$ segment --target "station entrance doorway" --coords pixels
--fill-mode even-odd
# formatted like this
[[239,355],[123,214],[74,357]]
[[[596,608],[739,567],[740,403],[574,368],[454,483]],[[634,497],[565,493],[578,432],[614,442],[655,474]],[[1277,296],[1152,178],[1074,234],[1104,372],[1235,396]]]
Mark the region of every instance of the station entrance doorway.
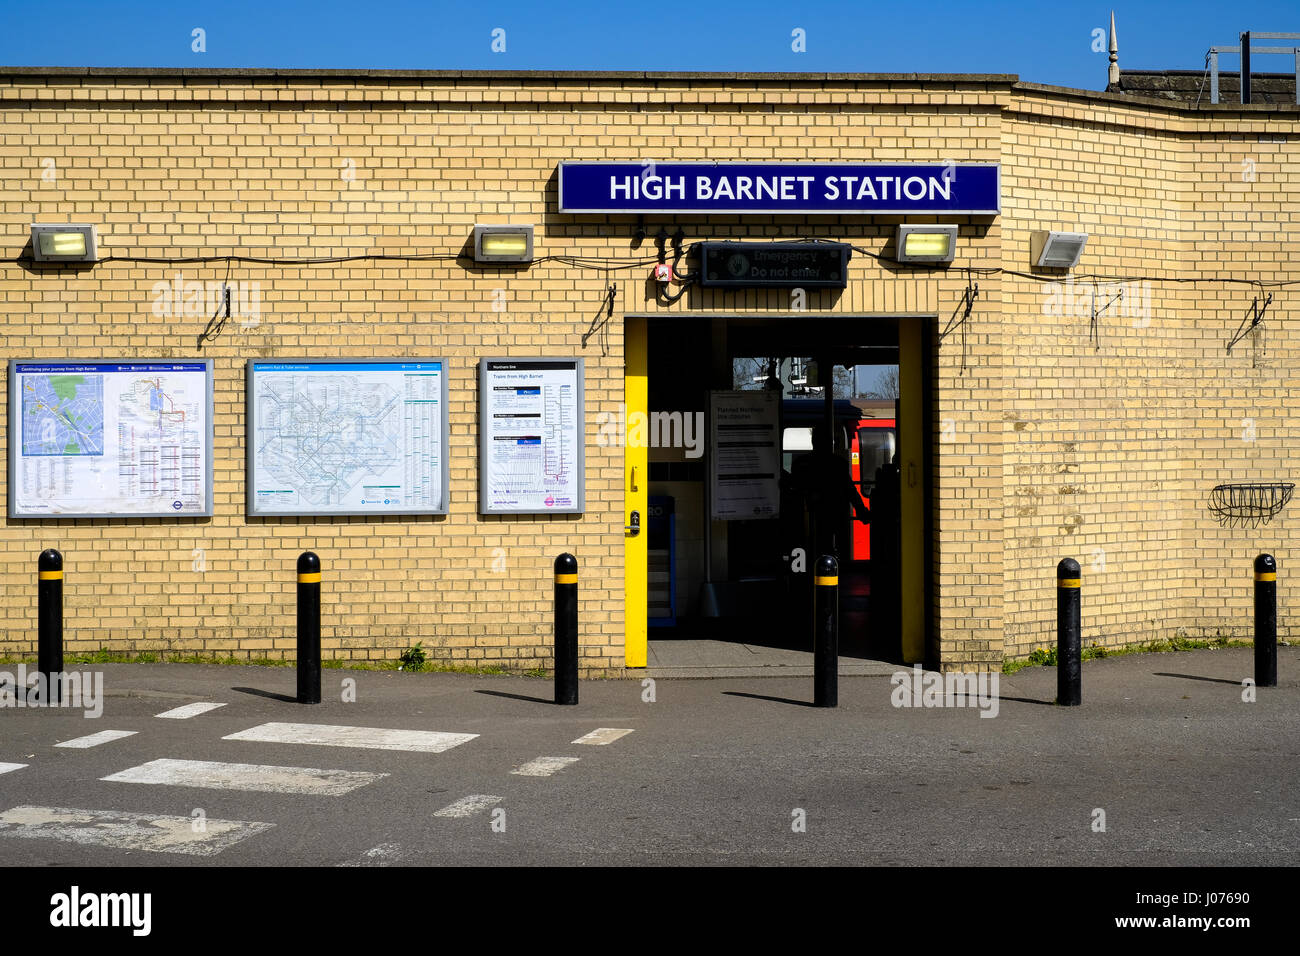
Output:
[[773,649],[767,663],[794,662],[811,653],[813,573],[820,553],[834,553],[840,568],[840,653],[842,661],[923,662],[925,654],[927,431],[925,317],[915,316],[820,316],[796,315],[629,316],[626,321],[626,409],[625,524],[627,664],[646,667],[646,648],[680,648],[675,642],[711,642],[710,646]]

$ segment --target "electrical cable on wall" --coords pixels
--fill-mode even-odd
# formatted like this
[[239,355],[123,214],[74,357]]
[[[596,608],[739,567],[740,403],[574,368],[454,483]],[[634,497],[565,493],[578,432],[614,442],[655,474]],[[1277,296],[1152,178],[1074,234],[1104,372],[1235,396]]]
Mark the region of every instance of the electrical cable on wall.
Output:
[[[373,253],[356,255],[309,257],[272,257],[235,254],[175,257],[123,255],[107,256],[96,261],[98,265],[118,263],[173,265],[227,262],[227,274],[223,284],[222,302],[198,338],[198,348],[219,335],[229,317],[230,309],[228,281],[231,263],[274,266],[304,266],[372,262],[455,262],[473,259],[468,253],[391,254]],[[668,234],[665,227],[656,237],[658,249],[654,256],[627,257],[565,254],[555,254],[534,258],[532,265],[557,263],[581,270],[596,270],[607,274],[666,262]],[[1141,282],[1221,286],[1227,284],[1246,284],[1255,287],[1263,295],[1266,289],[1281,289],[1300,284],[1300,280],[1266,280],[1236,277],[1170,277],[1141,274],[1130,276],[1089,273],[1065,276],[1075,281],[1118,283]],[[968,289],[957,307],[965,312],[958,324],[964,328],[974,303],[970,290],[971,276],[1006,276],[1048,283],[1060,283],[1063,277],[1058,275],[1029,273],[1001,267],[970,267],[963,268],[967,275]],[[678,273],[675,266],[685,255],[682,248],[684,232],[679,228],[674,236],[673,279],[683,284],[676,293],[666,293],[656,285],[655,298],[660,304],[671,305],[679,301],[700,278],[700,273]],[[900,263],[890,257],[858,245],[849,244],[853,251],[894,268],[906,268],[935,274],[934,265],[922,263]],[[584,342],[605,324],[597,320],[587,331]],[[31,257],[9,260],[17,264],[35,262]],[[605,322],[612,316],[612,306],[602,302],[602,311],[610,310]],[[1273,301],[1269,293],[1264,308]]]
[[[119,262],[168,265],[234,262],[275,266],[339,264],[353,262],[382,261],[405,262],[473,260],[471,255],[461,254],[369,254],[315,257],[265,257],[234,254],[222,255],[169,257],[120,255],[100,257],[95,264],[101,265]],[[1107,275],[1089,273],[1066,276],[1077,281],[1134,282],[1142,281],[1212,286],[1224,284],[1243,284],[1263,288],[1281,289],[1300,284],[1300,280],[1266,280],[1236,277],[1169,277],[1146,274],[1132,275]],[[536,257],[530,264],[537,265],[555,262],[581,269],[604,271],[635,269],[663,261],[658,256],[640,257],[621,257],[563,254]],[[963,267],[969,274],[986,276],[1001,275],[1051,283],[1063,281],[1060,275],[1030,273],[1001,267],[972,267]],[[905,268],[933,273],[942,271],[927,263],[900,263],[890,257],[850,243],[854,251],[897,268]],[[33,257],[20,257],[4,261],[22,265],[35,264]]]

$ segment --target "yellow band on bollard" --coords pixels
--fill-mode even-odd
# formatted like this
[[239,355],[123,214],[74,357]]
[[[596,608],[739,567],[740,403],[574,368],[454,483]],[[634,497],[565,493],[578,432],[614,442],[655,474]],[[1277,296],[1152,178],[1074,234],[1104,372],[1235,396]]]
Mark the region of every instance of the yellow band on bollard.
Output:
[[578,574],[555,574],[555,583],[560,584],[578,584]]
[[1081,578],[1058,578],[1058,588],[1081,588]]
[[838,576],[817,576],[814,583],[818,586],[838,586]]
[[321,583],[321,572],[315,572],[313,573],[302,573],[298,574],[298,583]]
[[1255,582],[1271,582],[1276,581],[1276,572],[1257,572],[1255,575]]
[[62,580],[64,576],[64,572],[60,570],[58,571],[39,571],[39,580]]

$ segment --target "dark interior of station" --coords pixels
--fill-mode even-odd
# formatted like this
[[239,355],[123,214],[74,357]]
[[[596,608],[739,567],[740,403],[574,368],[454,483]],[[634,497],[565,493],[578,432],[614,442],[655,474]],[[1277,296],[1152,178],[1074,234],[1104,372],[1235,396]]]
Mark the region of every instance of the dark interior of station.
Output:
[[[847,658],[899,661],[900,521],[897,454],[900,422],[897,396],[862,398],[853,369],[899,366],[898,318],[826,318],[796,314],[780,317],[733,315],[652,318],[648,324],[648,404],[651,412],[695,413],[707,423],[710,390],[781,389],[780,517],[721,521],[709,519],[709,442],[697,449],[650,448],[649,633],[651,641],[703,639],[811,651],[813,578],[819,544],[834,551],[839,567],[839,654]],[[798,479],[817,433],[834,435],[834,454],[841,459],[871,523],[856,520],[861,510],[847,493],[832,535],[816,534],[810,508]]]

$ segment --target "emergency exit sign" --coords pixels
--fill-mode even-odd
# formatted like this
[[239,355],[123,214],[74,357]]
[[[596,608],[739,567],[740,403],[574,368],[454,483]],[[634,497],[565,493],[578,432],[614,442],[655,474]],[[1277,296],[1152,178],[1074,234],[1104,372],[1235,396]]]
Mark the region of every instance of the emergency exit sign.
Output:
[[851,247],[840,243],[788,242],[767,243],[751,242],[703,242],[698,244],[700,255],[700,280],[703,287],[742,288],[845,288]]

